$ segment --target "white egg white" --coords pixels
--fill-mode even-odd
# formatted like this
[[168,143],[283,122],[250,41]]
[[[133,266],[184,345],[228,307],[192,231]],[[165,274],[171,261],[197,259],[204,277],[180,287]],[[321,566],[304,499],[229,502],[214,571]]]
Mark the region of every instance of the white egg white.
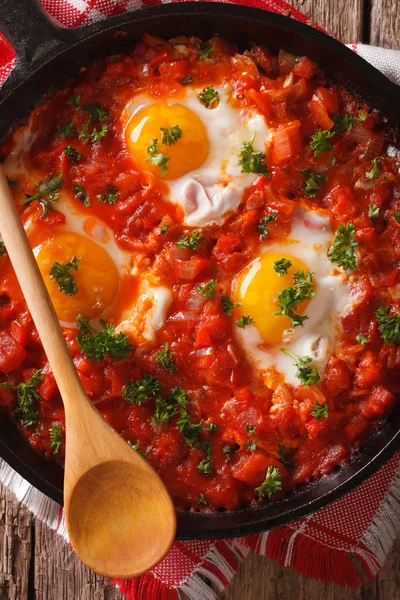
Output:
[[[242,329],[235,326],[235,335],[250,361],[259,373],[274,369],[283,376],[285,382],[295,386],[299,384],[293,359],[280,351],[283,347],[295,354],[312,358],[311,367],[316,367],[321,378],[328,360],[341,333],[340,315],[349,301],[349,288],[346,282],[346,275],[337,270],[327,257],[327,252],[332,242],[333,234],[328,218],[302,209],[296,210],[291,231],[283,246],[277,243],[265,244],[261,253],[277,253],[284,257],[288,255],[296,256],[309,267],[316,285],[316,293],[307,306],[306,313],[308,317],[303,326],[287,330],[284,334],[282,343],[275,348],[267,347],[256,325],[249,325]],[[243,293],[255,272],[252,268],[241,284]],[[277,313],[279,311],[277,298]],[[264,285],[269,286],[267,280]]]

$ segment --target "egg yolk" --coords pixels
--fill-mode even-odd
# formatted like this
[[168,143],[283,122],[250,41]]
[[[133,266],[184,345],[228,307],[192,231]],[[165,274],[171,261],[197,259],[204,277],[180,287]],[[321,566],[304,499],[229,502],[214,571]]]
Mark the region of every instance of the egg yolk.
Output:
[[[189,109],[179,104],[168,104],[159,102],[140,109],[130,120],[125,131],[125,139],[131,154],[138,163],[139,168],[149,171],[156,177],[170,180],[175,179],[201,166],[207,157],[209,148],[208,140],[205,128],[199,117]],[[158,153],[170,158],[166,164],[167,172],[163,175],[159,166],[146,159],[150,157],[148,150],[156,138],[158,142]],[[170,145],[162,143],[163,133],[160,128],[170,129],[178,125],[182,131],[181,137],[174,143]]]
[[[43,243],[36,258],[58,318],[62,321],[74,322],[79,314],[92,318],[99,317],[112,303],[118,291],[119,283],[118,273],[114,263],[104,248],[82,235],[70,232],[59,234]],[[50,270],[56,261],[61,265],[68,263],[73,257],[80,258],[77,270],[71,269],[70,271],[76,283],[77,293],[73,295],[69,295],[59,289],[59,285],[50,276]]]
[[[265,343],[272,345],[281,343],[284,332],[292,328],[291,319],[285,315],[275,315],[279,310],[279,302],[278,293],[282,291],[287,287],[294,287],[293,274],[298,270],[304,271],[305,275],[310,269],[301,261],[292,255],[270,253],[258,258],[249,265],[238,275],[234,289],[234,302],[243,305],[236,311],[239,316],[247,315],[253,318],[255,326],[260,333]],[[286,274],[280,276],[273,268],[274,263],[284,257],[292,263]],[[309,300],[304,300],[295,310],[295,314],[304,314]]]

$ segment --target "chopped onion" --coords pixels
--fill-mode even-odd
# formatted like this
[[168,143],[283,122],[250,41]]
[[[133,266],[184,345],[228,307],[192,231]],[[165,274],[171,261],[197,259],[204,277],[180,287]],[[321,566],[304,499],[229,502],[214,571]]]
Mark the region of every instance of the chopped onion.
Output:
[[240,358],[238,357],[232,344],[228,344],[227,346],[227,350],[230,355],[235,363],[236,364],[238,364],[240,362]]
[[294,76],[292,71],[286,78],[283,84],[283,88],[290,87],[293,85],[294,81]]
[[364,153],[359,156],[367,160],[371,160],[381,155],[383,150],[384,142],[384,136],[383,132],[374,132],[371,136]]
[[369,143],[371,136],[371,131],[367,129],[359,123],[354,123],[349,133],[349,137],[353,140],[360,145],[365,146]]
[[174,321],[172,322],[185,321],[198,321],[200,320],[200,316],[191,312],[185,312],[181,311],[177,313],[168,318],[168,322]]
[[296,56],[290,53],[280,50],[278,59],[279,65],[279,73],[285,75],[292,71],[296,63]]
[[189,261],[184,261],[180,264],[179,269],[179,274],[180,278],[189,281],[193,280],[198,274],[198,263],[194,260],[187,260]]
[[206,347],[208,348],[203,348],[196,350],[195,354],[197,355],[195,356],[204,356],[211,355],[213,352],[213,348],[211,347]]
[[207,299],[201,294],[196,291],[194,288],[189,294],[186,303],[186,309],[190,312],[195,314],[199,314]]

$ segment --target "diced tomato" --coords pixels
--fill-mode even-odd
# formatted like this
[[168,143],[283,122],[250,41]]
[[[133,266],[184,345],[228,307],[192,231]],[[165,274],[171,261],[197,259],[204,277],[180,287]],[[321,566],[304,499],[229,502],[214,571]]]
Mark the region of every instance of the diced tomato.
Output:
[[213,256],[219,260],[225,258],[229,254],[230,254],[241,247],[242,242],[241,238],[237,235],[233,233],[228,233],[230,234],[223,235],[219,238],[213,250]]
[[256,108],[268,118],[270,117],[271,113],[271,100],[269,95],[261,92],[256,91],[256,90],[252,88],[245,91],[245,96]]
[[41,398],[49,402],[55,398],[58,394],[58,389],[53,373],[48,373],[43,375],[44,379],[38,387],[38,392]]
[[178,61],[170,62],[165,62],[159,65],[159,69],[160,75],[165,78],[177,80],[181,81],[184,77],[188,75],[190,71],[190,62],[186,60],[182,60]]
[[272,163],[277,165],[286,163],[290,160],[294,159],[300,152],[302,148],[301,127],[300,121],[294,121],[272,132],[271,147],[270,154]]
[[27,354],[25,350],[10,334],[5,331],[0,331],[0,370],[4,373],[8,373],[17,367],[23,361]]
[[259,485],[264,481],[267,470],[269,466],[277,468],[281,471],[285,470],[281,463],[277,460],[260,452],[256,451],[247,456],[243,456],[239,463],[233,468],[233,474],[235,478],[246,483],[250,483],[255,486]]
[[150,62],[151,67],[155,68],[159,67],[162,63],[164,63],[169,60],[169,54],[167,50],[163,50],[157,54]]
[[319,420],[313,419],[305,425],[308,435],[312,439],[317,438],[326,431],[329,426],[328,420],[323,418]]
[[332,129],[333,125],[333,121],[329,116],[328,112],[322,100],[318,95],[314,94],[310,102],[311,112],[318,127],[324,130],[328,130]]
[[327,202],[328,206],[340,223],[344,223],[347,222],[358,213],[359,209],[353,192],[348,186],[344,186],[333,189]]
[[368,431],[370,427],[370,423],[364,418],[360,415],[357,415],[351,422],[346,425],[344,430],[347,439],[351,442],[353,442],[358,439],[362,438],[363,434]]
[[315,73],[316,69],[316,65],[313,61],[306,57],[302,57],[297,63],[294,68],[293,72],[296,76],[308,79],[312,78]]
[[211,346],[211,336],[208,330],[203,328],[204,327],[200,327],[200,328],[196,330],[196,341],[195,343],[197,348],[203,348]]
[[314,95],[319,99],[326,110],[329,114],[333,113],[337,113],[339,109],[338,101],[333,91],[324,87],[318,87],[315,91]]
[[376,359],[376,355],[370,351],[365,351],[362,355],[356,371],[355,380],[356,385],[361,388],[369,388],[377,382],[380,376],[381,372],[381,365],[379,365]]
[[337,358],[332,358],[325,373],[324,382],[330,394],[334,397],[345,391],[350,389],[352,382],[352,372],[348,365],[344,361]]
[[29,332],[28,328],[17,321],[16,320],[11,322],[10,328],[10,332],[13,337],[21,346],[25,346],[28,340],[28,332]]
[[394,394],[384,387],[380,385],[376,385],[373,389],[367,400],[364,410],[364,415],[369,419],[379,419],[387,416],[393,407],[396,401]]

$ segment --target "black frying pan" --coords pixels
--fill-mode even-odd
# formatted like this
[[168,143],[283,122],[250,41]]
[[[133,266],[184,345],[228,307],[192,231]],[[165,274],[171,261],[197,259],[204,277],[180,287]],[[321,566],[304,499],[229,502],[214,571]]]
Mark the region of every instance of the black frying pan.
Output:
[[[63,29],[50,20],[34,0],[0,0],[0,30],[13,44],[17,53],[17,65],[1,90],[0,109],[0,142],[17,121],[27,114],[44,94],[63,85],[68,75],[76,75],[81,66],[88,65],[108,54],[113,54],[132,46],[144,32],[168,38],[179,35],[194,35],[207,39],[216,33],[245,49],[250,41],[263,44],[276,53],[281,48],[297,55],[306,55],[315,60],[332,78],[341,80],[347,88],[358,94],[387,117],[389,124],[396,133],[400,108],[400,89],[372,66],[326,34],[291,19],[265,11],[230,4],[190,3],[166,4],[145,9],[72,30]],[[347,465],[328,476],[301,488],[296,493],[257,509],[246,509],[209,515],[191,513],[179,514],[177,538],[183,539],[235,537],[263,531],[305,516],[335,500],[359,484],[386,462],[400,447],[400,406],[389,421]],[[5,414],[0,414],[0,454],[8,463],[37,488],[62,504],[63,471],[59,465],[46,461],[23,440],[16,427]]]

